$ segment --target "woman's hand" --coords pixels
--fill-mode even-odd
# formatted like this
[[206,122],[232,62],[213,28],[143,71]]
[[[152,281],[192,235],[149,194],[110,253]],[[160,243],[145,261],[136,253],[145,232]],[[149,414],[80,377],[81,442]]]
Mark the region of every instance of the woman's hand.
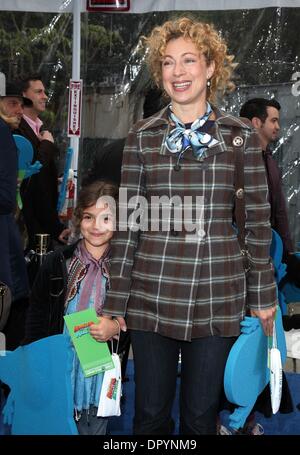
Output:
[[[124,318],[122,317],[115,317],[114,319],[118,321],[120,325],[120,330],[124,332],[128,331],[127,330],[127,326]],[[111,319],[111,316],[103,314],[102,317],[104,318]]]
[[120,325],[120,329],[121,331],[126,332],[127,330],[127,326],[124,318],[120,317],[116,317],[115,319],[117,319]]
[[90,333],[93,338],[97,341],[106,341],[119,334],[119,325],[117,321],[113,319],[105,317],[99,317],[99,322],[90,326]]
[[276,306],[275,306],[262,310],[251,310],[251,316],[257,317],[259,318],[266,336],[272,336],[273,332],[273,327],[274,319],[276,311]]

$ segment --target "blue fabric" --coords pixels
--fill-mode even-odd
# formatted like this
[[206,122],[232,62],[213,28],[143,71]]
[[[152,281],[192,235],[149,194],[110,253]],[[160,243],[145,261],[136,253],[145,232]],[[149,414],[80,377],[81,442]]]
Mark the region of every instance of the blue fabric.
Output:
[[[71,377],[72,387],[73,389],[74,405],[75,410],[80,412],[84,409],[89,409],[91,405],[98,407],[99,400],[103,379],[103,372],[89,377],[85,377],[78,358],[73,347],[72,346],[73,354],[73,367]],[[80,298],[80,293],[82,289],[82,281],[79,287],[78,292],[71,301],[69,301],[65,314],[76,313]],[[107,278],[102,274],[100,287],[102,287],[101,294],[102,298],[104,299],[106,291]],[[94,298],[96,289],[94,284],[91,296],[87,308],[94,308],[95,306]],[[64,333],[67,334],[69,333],[65,324],[64,327]]]
[[5,356],[0,356],[0,380],[9,385],[11,389],[4,411],[4,423],[12,424],[11,431],[12,435],[74,435],[78,434],[73,415],[74,410],[73,406],[72,391],[70,376],[72,365],[72,358],[69,338],[61,334],[41,339],[28,345],[22,346],[11,352],[7,352]]
[[172,106],[169,107],[169,119],[175,124],[175,128],[171,131],[166,139],[166,146],[171,153],[179,153],[181,157],[187,149],[191,147],[196,158],[200,158],[207,147],[211,147],[219,142],[206,132],[200,130],[207,121],[212,111],[212,109],[209,103],[207,103],[207,109],[204,115],[193,122],[188,129],[185,124],[180,121],[172,111]]

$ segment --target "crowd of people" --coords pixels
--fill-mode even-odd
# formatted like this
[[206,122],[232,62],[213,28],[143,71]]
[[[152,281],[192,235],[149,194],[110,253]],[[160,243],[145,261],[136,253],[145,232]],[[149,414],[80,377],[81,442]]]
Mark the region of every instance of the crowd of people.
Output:
[[[5,331],[8,350],[58,333],[68,333],[62,316],[89,308],[95,308],[100,321],[90,327],[90,335],[100,343],[129,330],[133,353],[135,377],[135,411],[133,434],[173,434],[172,408],[176,390],[179,356],[181,360],[180,387],[180,434],[217,434],[225,366],[230,350],[240,333],[240,324],[246,314],[259,318],[266,337],[272,335],[277,299],[273,265],[270,258],[271,226],[281,235],[284,246],[283,261],[287,261],[293,250],[279,168],[272,156],[270,145],[278,137],[280,104],[274,99],[253,98],[242,105],[239,118],[218,108],[217,100],[233,89],[234,57],[229,54],[226,43],[213,26],[185,17],[155,27],[149,36],[143,38],[150,72],[157,87],[167,101],[164,108],[143,118],[131,127],[127,137],[106,153],[83,180],[74,214],[73,227],[79,240],[66,246],[71,230],[61,222],[57,213],[57,170],[55,161],[58,151],[52,133],[44,128],[39,115],[45,111],[48,99],[43,81],[39,75],[28,75],[16,84],[7,84],[6,91],[0,95],[0,250],[1,254],[0,279],[12,289],[13,307]],[[107,434],[107,419],[96,414],[103,377],[101,373],[86,379],[74,352],[72,376],[75,421],[80,434]],[[21,182],[22,208],[16,213],[18,159],[13,133],[29,139],[34,151],[33,161],[40,160],[42,170]],[[53,252],[48,255],[29,291],[24,252],[35,249],[35,236],[42,233],[50,234]],[[245,214],[245,250],[240,246],[235,217],[236,144],[244,158],[244,185],[242,192]],[[103,203],[103,196],[118,203],[119,192],[126,191],[127,199],[137,203],[127,206],[127,224],[125,229],[109,203]],[[182,220],[184,204],[188,204],[189,218]],[[157,200],[168,200],[157,209]]]

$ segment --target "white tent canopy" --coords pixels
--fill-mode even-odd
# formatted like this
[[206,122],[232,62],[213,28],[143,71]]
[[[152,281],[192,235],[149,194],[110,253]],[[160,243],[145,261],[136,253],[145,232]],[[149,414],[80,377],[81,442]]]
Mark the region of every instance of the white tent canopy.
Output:
[[[255,9],[271,7],[300,7],[300,0],[210,0],[208,1],[200,0],[130,0],[130,13],[144,13],[153,11],[188,10],[223,10],[246,9]],[[86,11],[86,0],[8,0],[0,0],[0,10],[13,11],[51,12],[73,12],[73,4],[75,1],[79,3],[82,12]]]

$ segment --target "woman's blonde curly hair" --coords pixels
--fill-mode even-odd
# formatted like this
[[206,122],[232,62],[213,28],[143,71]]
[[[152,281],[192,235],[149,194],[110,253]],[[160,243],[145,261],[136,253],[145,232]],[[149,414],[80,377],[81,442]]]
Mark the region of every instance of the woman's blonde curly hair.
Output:
[[207,91],[207,99],[213,102],[217,99],[217,94],[224,95],[224,93],[234,90],[235,86],[231,79],[232,73],[237,64],[233,63],[234,56],[227,53],[227,46],[225,42],[218,34],[213,25],[196,21],[187,17],[183,17],[172,21],[166,21],[163,25],[155,27],[149,36],[143,38],[148,49],[147,57],[147,61],[154,80],[158,87],[162,89],[162,58],[164,55],[167,44],[170,40],[182,37],[186,39],[190,39],[196,46],[199,51],[204,54],[208,66],[213,60],[215,64],[214,74],[210,80],[211,84]]

